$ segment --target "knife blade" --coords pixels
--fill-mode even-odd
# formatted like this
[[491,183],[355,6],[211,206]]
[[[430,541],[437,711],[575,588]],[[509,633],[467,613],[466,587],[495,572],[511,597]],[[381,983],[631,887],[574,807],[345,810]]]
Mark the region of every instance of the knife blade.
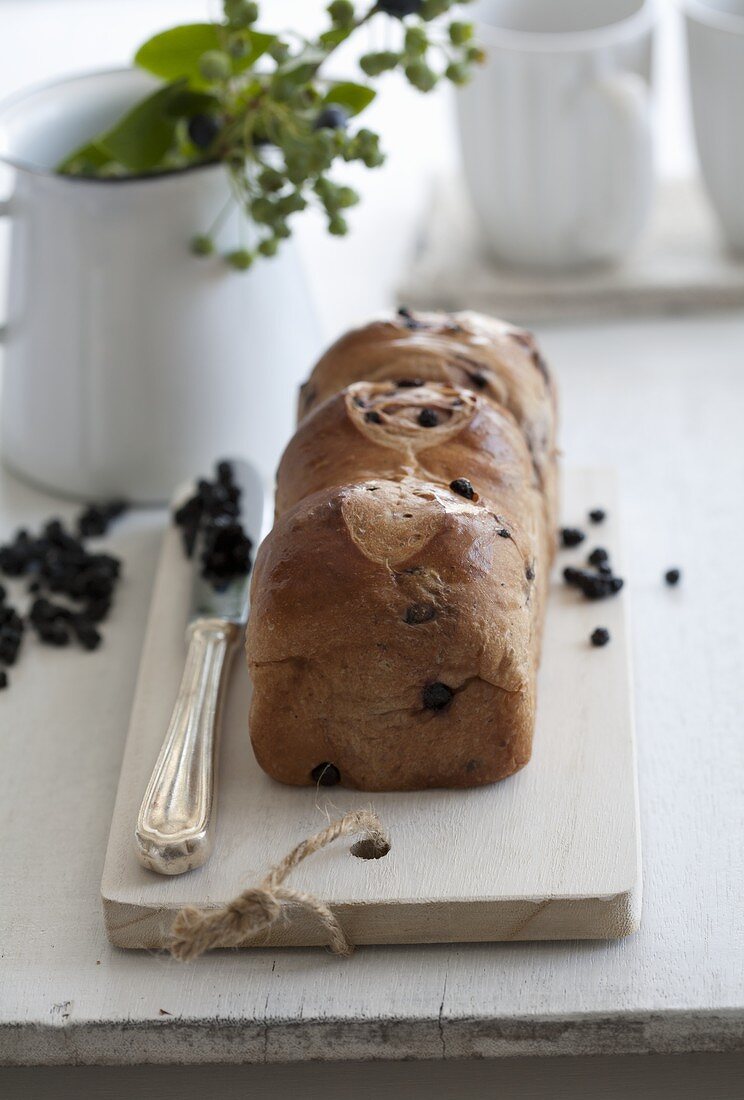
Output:
[[[140,807],[135,833],[136,855],[143,866],[160,874],[177,875],[204,864],[213,849],[217,798],[216,781],[221,711],[233,655],[243,634],[249,611],[250,575],[233,577],[217,586],[201,574],[200,545],[197,541],[189,564],[192,571],[191,598],[186,632],[187,652],[183,675],[166,735]],[[247,462],[231,461],[234,479],[240,490],[240,522],[256,548],[262,533],[265,494],[260,476]]]

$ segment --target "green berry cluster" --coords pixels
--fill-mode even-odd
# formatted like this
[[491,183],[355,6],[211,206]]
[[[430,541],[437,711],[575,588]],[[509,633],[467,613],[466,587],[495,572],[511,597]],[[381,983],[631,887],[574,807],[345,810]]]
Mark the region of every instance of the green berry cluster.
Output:
[[232,28],[243,28],[251,26],[257,22],[259,15],[258,4],[250,0],[224,0],[224,13],[227,24]]
[[[294,33],[275,35],[258,32],[259,6],[254,0],[223,0],[222,22],[175,27],[147,41],[136,54],[136,63],[170,82],[139,105],[113,129],[69,156],[59,171],[108,177],[222,161],[230,173],[233,199],[245,216],[245,242],[226,251],[224,258],[235,270],[248,270],[258,256],[272,257],[291,234],[291,219],[313,204],[323,210],[330,234],[344,236],[349,229],[345,213],[360,200],[356,191],[332,178],[339,164],[357,162],[372,170],[385,162],[378,133],[356,125],[356,117],[376,95],[370,83],[332,82],[322,72],[332,54],[363,25],[373,21],[387,21],[391,48],[363,54],[358,63],[364,76],[373,79],[396,69],[418,90],[429,93],[443,78],[457,85],[467,82],[474,64],[483,60],[483,53],[473,40],[473,25],[450,17],[457,0],[332,0],[327,9],[330,24],[312,41]],[[217,238],[230,209],[228,204],[209,229],[192,238],[192,253],[206,258],[217,252]],[[194,58],[191,70],[173,82],[173,56]]]
[[[388,6],[396,11],[404,26],[399,48],[367,53],[360,58],[360,67],[367,76],[374,77],[386,72],[401,69],[412,86],[425,94],[434,89],[441,79],[446,79],[456,85],[463,85],[469,80],[474,64],[482,62],[485,56],[482,50],[474,44],[474,26],[470,23],[454,20],[448,24],[446,38],[441,36],[439,27],[429,27],[430,23],[449,12],[454,5],[454,0],[422,0],[418,3],[413,0],[392,0]],[[412,21],[405,20],[405,14],[415,16]]]

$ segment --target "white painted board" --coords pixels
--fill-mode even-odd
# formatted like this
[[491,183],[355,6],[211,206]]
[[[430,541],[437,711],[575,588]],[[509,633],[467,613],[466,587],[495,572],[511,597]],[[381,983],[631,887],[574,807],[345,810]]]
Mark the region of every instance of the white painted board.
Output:
[[[592,545],[606,545],[620,573],[619,519],[614,479],[605,471],[570,471],[564,482],[564,521],[584,525],[587,510],[601,502],[609,517],[580,548],[559,553],[547,618],[533,759],[519,774],[498,784],[477,790],[368,794],[335,789],[300,789],[281,786],[260,772],[251,752],[247,723],[250,686],[244,664],[237,661],[224,716],[217,836],[214,854],[206,866],[178,877],[162,877],[139,867],[131,841],[139,803],[162,740],[182,670],[189,575],[175,531],[166,533],[158,570],[102,882],[104,912],[109,940],[123,948],[163,947],[176,911],[183,905],[218,906],[255,883],[301,839],[323,827],[327,820],[355,807],[373,807],[391,836],[391,853],[376,862],[356,859],[343,841],[312,857],[293,873],[290,884],[330,902],[352,942],[378,944],[621,937],[638,929],[641,899],[640,851],[626,592],[600,603],[590,602],[561,583],[560,572],[566,564],[582,562]],[[245,946],[322,945],[324,933],[304,911],[289,910],[287,919]],[[611,630],[612,643],[601,649],[590,646],[588,637],[598,624]]]

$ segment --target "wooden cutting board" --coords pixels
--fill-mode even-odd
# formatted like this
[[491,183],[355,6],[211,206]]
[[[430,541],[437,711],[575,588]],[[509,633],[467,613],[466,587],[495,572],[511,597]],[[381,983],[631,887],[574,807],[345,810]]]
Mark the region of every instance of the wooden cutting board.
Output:
[[[538,715],[533,760],[522,772],[494,786],[468,791],[369,794],[334,789],[302,789],[280,786],[261,772],[252,756],[247,723],[250,688],[244,664],[238,657],[224,714],[217,833],[214,855],[204,867],[173,878],[144,870],[134,857],[133,834],[139,804],[162,740],[182,671],[190,576],[175,530],[165,533],[102,880],[103,907],[109,940],[124,948],[156,948],[165,945],[174,915],[182,905],[218,906],[261,879],[295,844],[350,808],[374,808],[391,836],[390,854],[378,860],[356,859],[342,840],[298,866],[288,884],[330,902],[352,943],[365,944],[600,938],[622,937],[638,929],[641,904],[640,850],[626,587],[619,596],[595,604],[560,582],[564,565],[582,563],[591,547],[606,546],[618,571],[622,573],[616,488],[608,472],[568,471],[564,488],[564,523],[586,527],[589,536],[581,548],[559,552],[550,600],[540,677]],[[289,910],[287,918],[246,946],[311,945],[326,942],[314,919],[303,910]],[[604,648],[591,647],[588,636],[599,624],[611,630],[612,642]],[[602,505],[609,514],[602,526],[585,525],[587,510]]]

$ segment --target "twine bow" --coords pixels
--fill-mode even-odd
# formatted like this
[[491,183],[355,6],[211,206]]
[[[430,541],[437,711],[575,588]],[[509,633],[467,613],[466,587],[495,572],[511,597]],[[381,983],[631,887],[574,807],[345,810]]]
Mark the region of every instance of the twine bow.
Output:
[[354,948],[347,938],[336,917],[325,903],[311,894],[286,887],[282,885],[292,870],[307,857],[327,846],[340,837],[363,833],[366,837],[361,843],[368,858],[376,858],[389,851],[389,844],[378,818],[373,812],[361,810],[349,812],[317,834],[302,841],[276,866],[272,868],[260,885],[246,889],[223,908],[208,910],[186,907],[177,914],[171,929],[170,953],[176,959],[188,962],[210,949],[236,947],[259,932],[272,926],[279,918],[286,903],[299,905],[314,913],[327,932],[330,949],[336,954],[346,957],[352,954]]

